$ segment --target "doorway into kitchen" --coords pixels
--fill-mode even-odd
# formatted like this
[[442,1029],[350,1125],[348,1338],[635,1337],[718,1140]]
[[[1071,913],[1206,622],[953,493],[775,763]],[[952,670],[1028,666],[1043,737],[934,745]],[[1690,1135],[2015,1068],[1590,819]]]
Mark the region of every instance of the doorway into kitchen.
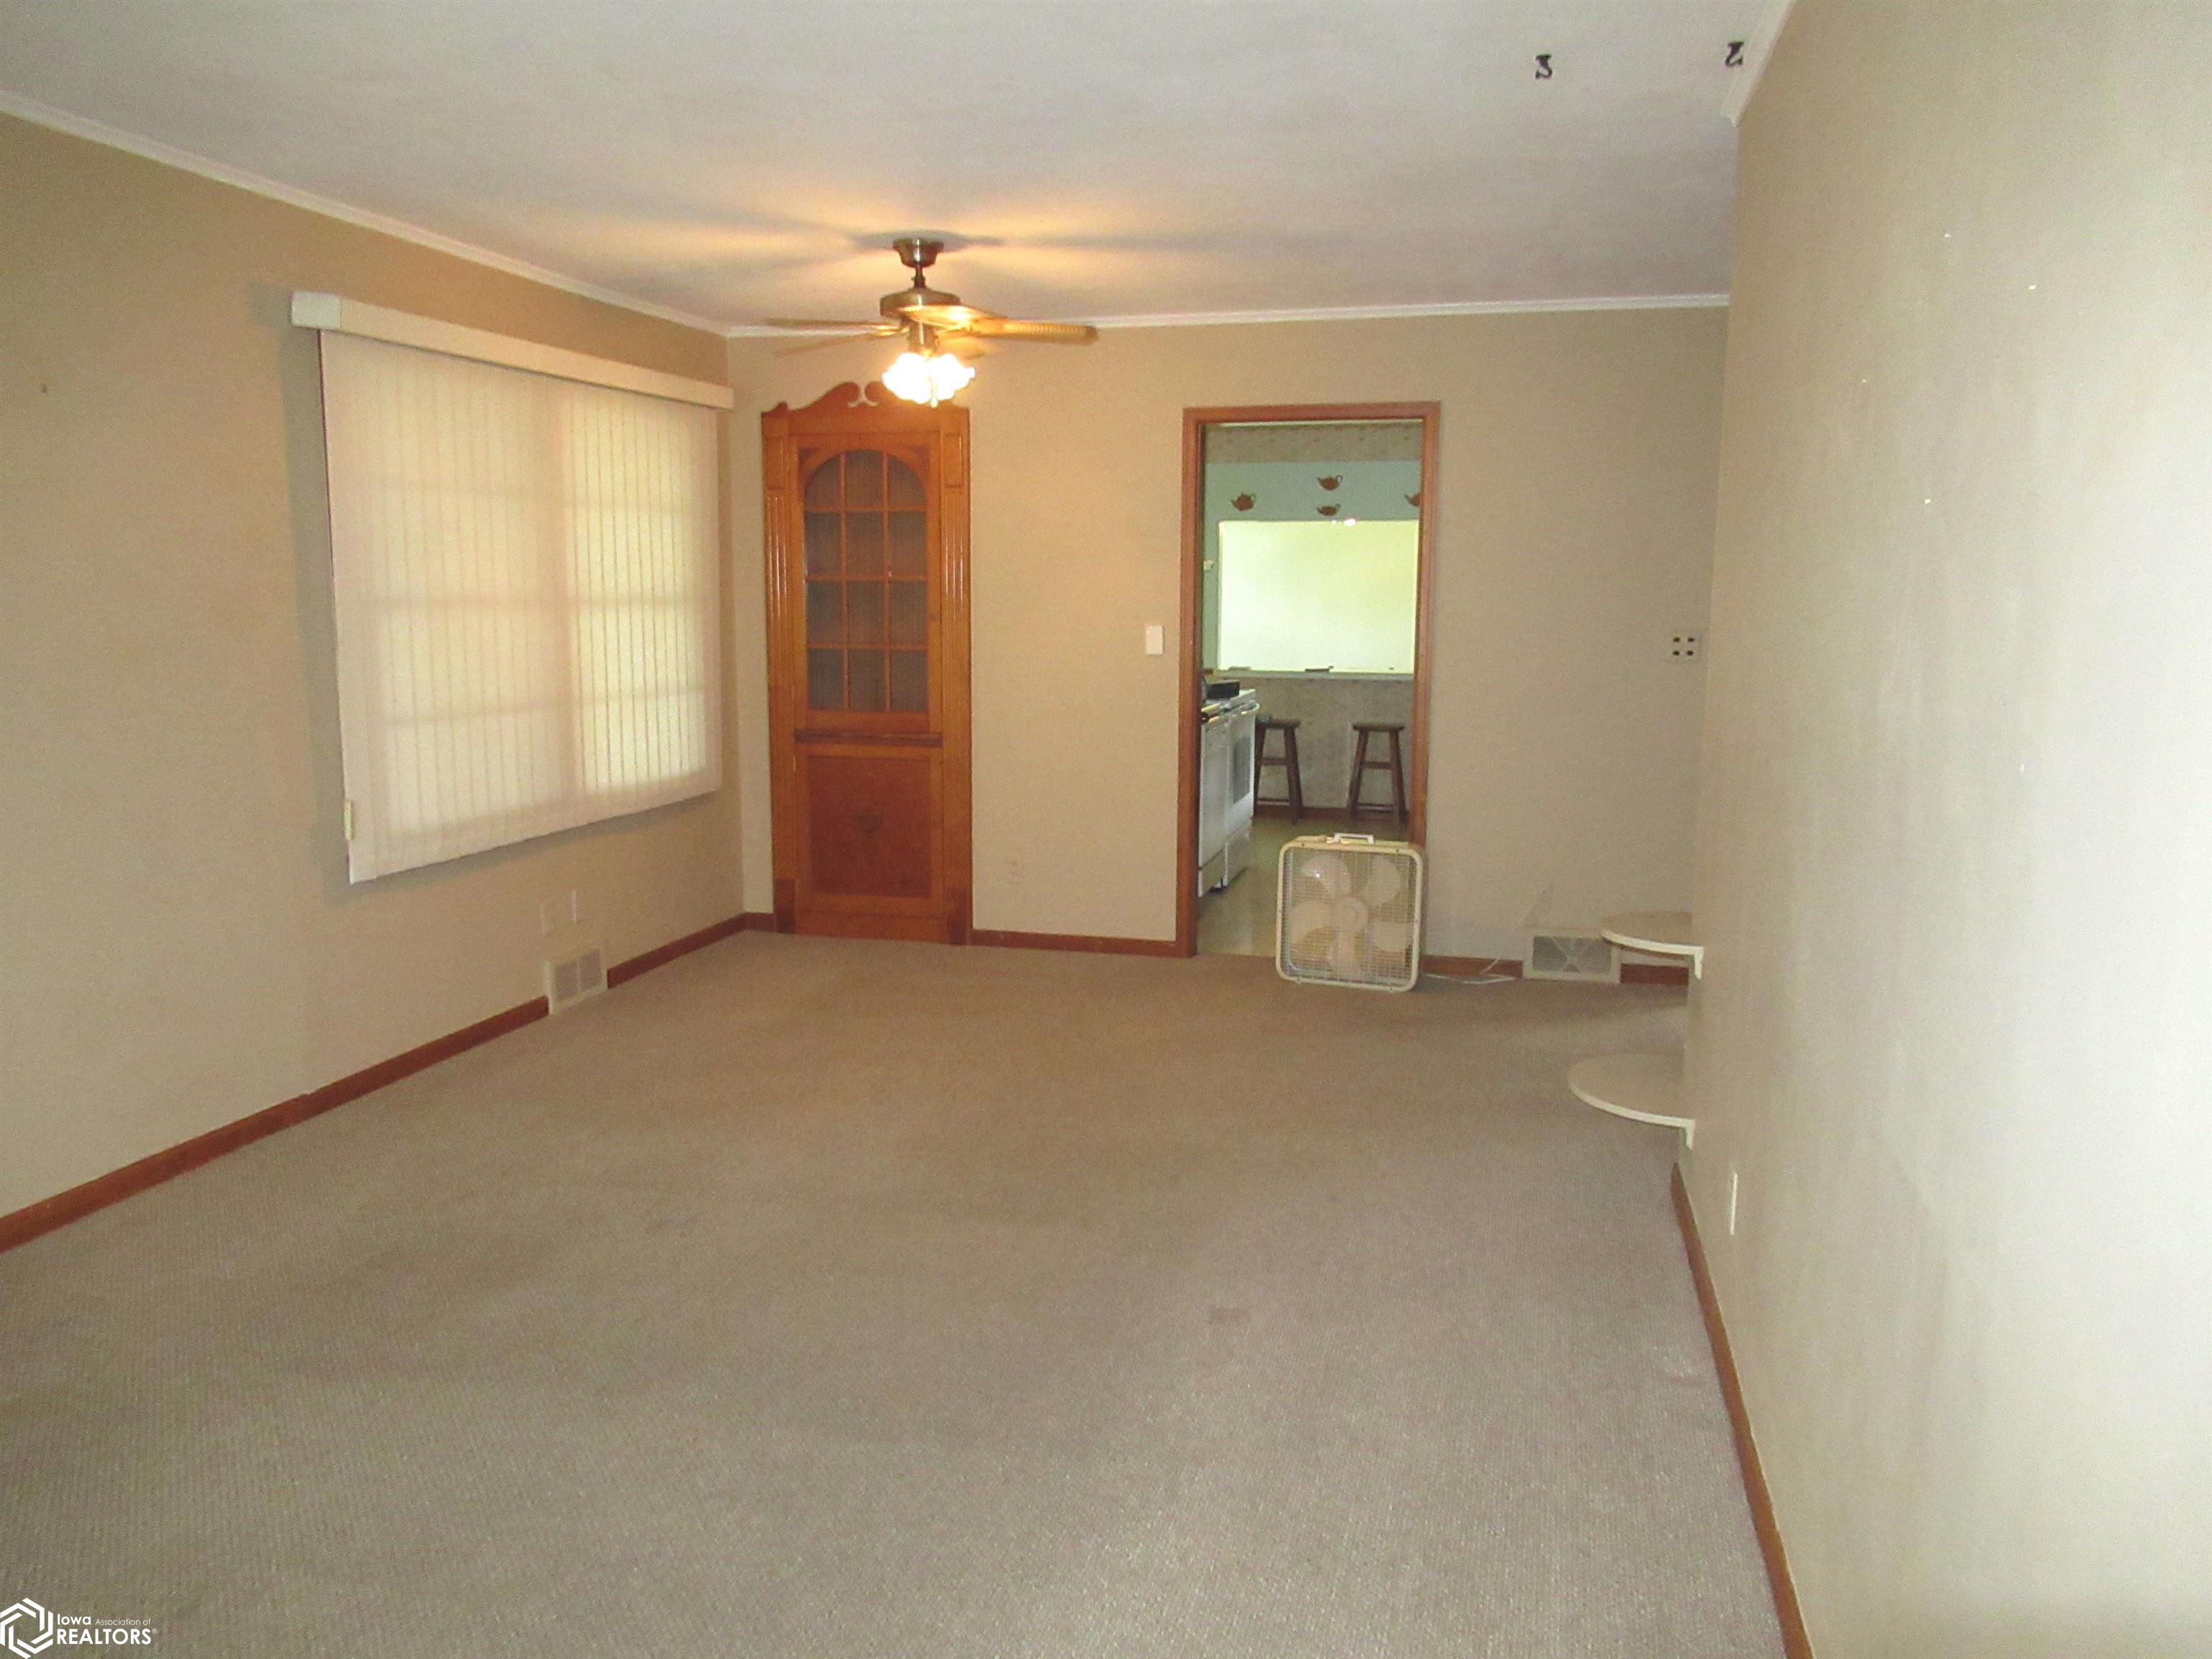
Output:
[[1197,409],[1185,410],[1182,642],[1188,687],[1182,712],[1178,944],[1185,952],[1272,955],[1275,947],[1277,860],[1293,836],[1351,832],[1420,844],[1425,837],[1427,664],[1439,404],[1407,404]]

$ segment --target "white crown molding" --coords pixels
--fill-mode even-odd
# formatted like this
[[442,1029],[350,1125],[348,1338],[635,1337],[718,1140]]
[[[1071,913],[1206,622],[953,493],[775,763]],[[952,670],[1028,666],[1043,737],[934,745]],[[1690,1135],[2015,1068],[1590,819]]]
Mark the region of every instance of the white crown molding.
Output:
[[777,338],[793,340],[811,337],[831,337],[847,334],[855,340],[874,338],[878,340],[896,339],[896,336],[872,337],[858,331],[859,319],[853,326],[784,328],[762,325],[744,324],[717,326],[715,330],[727,338]]
[[1725,307],[1729,296],[1724,293],[1442,302],[1438,303],[1204,313],[1160,313],[1084,319],[1097,327],[1106,329],[1394,319],[1538,313]]
[[1746,41],[1743,64],[1730,80],[1724,104],[1725,113],[1732,125],[1740,125],[1790,14],[1794,0],[1769,0]]
[[[0,112],[320,215],[393,237],[585,298],[729,338],[789,338],[814,332],[746,324],[732,325],[599,286],[379,213],[363,210],[0,89]],[[1121,329],[1392,319],[1557,312],[1717,307],[1729,304],[1725,292],[1237,311],[1147,313],[1077,319],[1103,329]],[[1747,50],[1747,68],[1734,83],[1747,99],[1790,1],[1774,0]]]
[[[1394,319],[1542,313],[1726,307],[1730,298],[1725,292],[1691,294],[1443,302],[1439,303],[1216,312],[1170,313],[1069,319],[1103,329],[1121,329]],[[732,338],[790,338],[833,331],[781,329],[755,325],[739,325],[725,331]]]
[[719,322],[580,280],[386,216],[363,210],[84,118],[6,91],[0,91],[0,112],[318,214],[427,247],[556,289],[719,336],[726,331]]

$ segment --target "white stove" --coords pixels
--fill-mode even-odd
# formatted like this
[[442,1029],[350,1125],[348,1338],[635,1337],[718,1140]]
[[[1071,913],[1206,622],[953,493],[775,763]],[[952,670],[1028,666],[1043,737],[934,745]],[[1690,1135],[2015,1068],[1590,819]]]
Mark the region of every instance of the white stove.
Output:
[[1198,839],[1198,891],[1201,895],[1226,886],[1249,865],[1256,756],[1257,694],[1246,691],[1232,696],[1209,701],[1201,705]]

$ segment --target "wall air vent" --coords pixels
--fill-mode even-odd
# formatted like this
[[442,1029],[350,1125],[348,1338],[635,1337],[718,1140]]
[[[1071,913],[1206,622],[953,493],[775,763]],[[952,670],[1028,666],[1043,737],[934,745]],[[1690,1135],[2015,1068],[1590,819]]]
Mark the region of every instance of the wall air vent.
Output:
[[545,993],[550,1012],[560,1013],[583,1000],[604,992],[607,988],[601,952],[594,947],[574,957],[557,962],[548,960],[543,963]]
[[1618,966],[1613,945],[1595,932],[1566,930],[1534,934],[1524,969],[1526,978],[1619,983]]

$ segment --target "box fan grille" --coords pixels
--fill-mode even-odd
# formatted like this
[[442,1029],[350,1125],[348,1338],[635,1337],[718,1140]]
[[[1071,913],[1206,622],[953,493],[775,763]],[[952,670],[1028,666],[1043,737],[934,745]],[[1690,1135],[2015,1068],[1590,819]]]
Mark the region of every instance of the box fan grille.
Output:
[[1295,981],[1392,991],[1410,990],[1419,978],[1424,863],[1419,849],[1360,835],[1295,838],[1284,846],[1279,866],[1277,965],[1283,976]]

